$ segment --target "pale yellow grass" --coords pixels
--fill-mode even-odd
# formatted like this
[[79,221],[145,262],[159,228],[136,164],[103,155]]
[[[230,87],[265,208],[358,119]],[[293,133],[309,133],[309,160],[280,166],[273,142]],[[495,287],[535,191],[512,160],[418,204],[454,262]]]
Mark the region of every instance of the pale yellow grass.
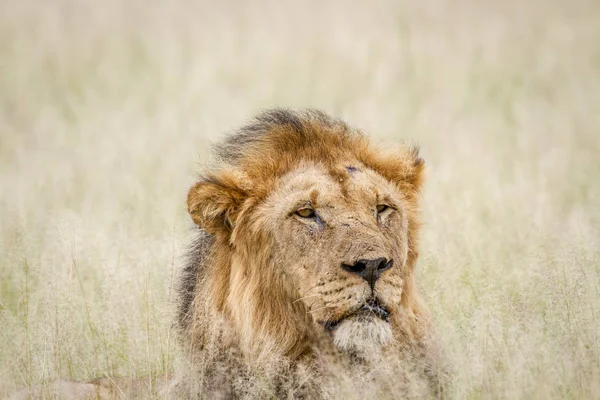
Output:
[[420,277],[452,370],[450,398],[600,398],[600,6],[594,1],[506,1],[246,2],[42,1],[1,1],[0,7],[0,397],[15,388],[66,378],[77,380],[106,376],[161,376],[173,370],[177,349],[171,322],[172,283],[189,239],[191,224],[185,213],[186,192],[200,163],[209,161],[208,144],[261,110],[271,106],[318,107],[344,119],[380,140],[419,142],[428,165]]

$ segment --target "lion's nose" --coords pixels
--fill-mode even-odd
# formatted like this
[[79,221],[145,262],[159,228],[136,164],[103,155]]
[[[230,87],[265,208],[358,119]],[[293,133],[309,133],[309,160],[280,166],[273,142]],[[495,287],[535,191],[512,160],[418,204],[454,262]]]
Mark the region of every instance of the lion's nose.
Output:
[[392,267],[393,263],[393,260],[388,260],[385,258],[379,258],[375,259],[362,259],[357,261],[352,265],[342,263],[342,268],[348,271],[359,275],[368,282],[372,290],[374,290],[375,283],[382,272]]

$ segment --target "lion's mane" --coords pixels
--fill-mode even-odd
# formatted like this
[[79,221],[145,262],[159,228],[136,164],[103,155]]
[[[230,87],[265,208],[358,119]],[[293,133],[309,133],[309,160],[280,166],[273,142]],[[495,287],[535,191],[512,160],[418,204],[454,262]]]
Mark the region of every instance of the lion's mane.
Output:
[[[188,209],[197,226],[197,232],[179,281],[178,289],[179,299],[177,319],[185,356],[181,368],[193,372],[195,384],[201,386],[200,392],[216,391],[227,396],[240,391],[239,381],[247,379],[254,367],[266,375],[270,374],[259,361],[275,356],[284,361],[284,375],[294,368],[294,376],[311,374],[307,372],[314,364],[314,348],[343,363],[356,364],[351,358],[346,359],[331,349],[326,337],[316,335],[307,328],[311,323],[302,307],[274,274],[262,274],[258,267],[240,277],[232,268],[233,254],[256,267],[269,262],[269,239],[255,233],[256,222],[244,218],[245,213],[268,196],[281,176],[297,167],[299,160],[309,160],[323,164],[334,163],[341,157],[351,156],[398,186],[408,201],[408,254],[403,278],[402,313],[397,322],[401,348],[412,348],[422,352],[429,340],[431,329],[429,314],[418,293],[414,279],[414,268],[418,253],[418,232],[420,225],[418,211],[418,193],[422,178],[423,161],[414,147],[403,147],[401,152],[386,152],[372,146],[363,134],[340,121],[315,110],[298,112],[276,109],[261,114],[252,123],[241,128],[216,147],[214,164],[207,168],[199,180],[203,185],[192,192],[204,200],[210,199],[212,206],[207,207],[195,197],[188,197]],[[275,386],[280,390],[285,386],[280,380]],[[292,384],[298,394],[298,384]]]

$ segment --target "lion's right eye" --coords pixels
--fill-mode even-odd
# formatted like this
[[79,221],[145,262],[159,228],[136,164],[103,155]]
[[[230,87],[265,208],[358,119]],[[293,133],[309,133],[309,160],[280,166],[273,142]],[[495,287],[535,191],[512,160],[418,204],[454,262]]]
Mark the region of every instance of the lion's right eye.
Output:
[[378,204],[376,208],[378,213],[382,213],[388,209],[389,207],[388,205],[382,204]]
[[310,218],[314,217],[315,214],[313,209],[309,208],[302,208],[304,209],[297,210],[296,213],[299,216],[303,218]]

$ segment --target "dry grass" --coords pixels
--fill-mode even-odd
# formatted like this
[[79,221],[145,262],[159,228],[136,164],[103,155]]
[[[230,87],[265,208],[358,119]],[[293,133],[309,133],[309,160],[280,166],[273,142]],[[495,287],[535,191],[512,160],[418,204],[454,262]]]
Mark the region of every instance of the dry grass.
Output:
[[421,280],[454,373],[451,398],[600,398],[600,46],[600,7],[593,1],[510,1],[300,2],[171,2],[54,0],[0,2],[0,395],[16,387],[63,378],[81,379],[104,376],[161,375],[172,369],[177,350],[170,324],[171,282],[189,238],[189,223],[183,202],[199,162],[208,160],[208,143],[246,120],[260,109],[273,106],[318,107],[345,119],[378,139],[419,141],[430,170],[424,198],[425,229],[420,264]]

